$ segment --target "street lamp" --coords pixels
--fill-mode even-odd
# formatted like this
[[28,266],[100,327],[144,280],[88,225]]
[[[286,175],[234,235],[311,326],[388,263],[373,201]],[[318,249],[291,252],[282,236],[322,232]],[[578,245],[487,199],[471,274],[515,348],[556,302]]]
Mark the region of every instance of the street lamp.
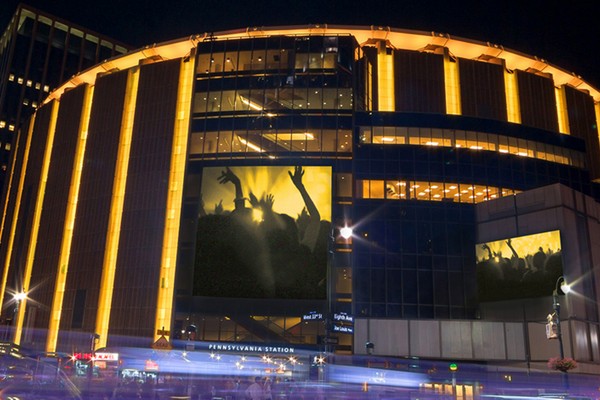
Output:
[[[27,299],[27,293],[23,291],[20,291],[13,294],[13,300],[15,304],[13,311],[12,321],[11,322],[13,329],[14,335],[16,336],[16,328],[18,315],[21,302]],[[16,337],[13,337],[13,342],[16,342]]]
[[559,343],[560,358],[564,360],[564,352],[563,345],[561,328],[560,323],[560,304],[558,300],[559,291],[566,295],[570,291],[570,287],[565,280],[564,276],[560,276],[557,280],[553,292],[553,308],[556,319],[556,335],[558,339]]
[[340,229],[340,235],[341,235],[343,239],[347,240],[351,238],[353,233],[353,229],[351,227],[345,226]]

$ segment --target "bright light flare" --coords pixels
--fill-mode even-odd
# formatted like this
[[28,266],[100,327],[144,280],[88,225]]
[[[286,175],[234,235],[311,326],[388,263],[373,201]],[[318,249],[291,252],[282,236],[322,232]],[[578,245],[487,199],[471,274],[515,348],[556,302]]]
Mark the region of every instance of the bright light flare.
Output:
[[14,294],[14,300],[18,302],[22,301],[26,299],[27,299],[27,293],[25,292],[19,292]]
[[353,233],[353,229],[351,227],[345,226],[344,227],[340,229],[340,235],[346,240],[347,240],[351,237]]

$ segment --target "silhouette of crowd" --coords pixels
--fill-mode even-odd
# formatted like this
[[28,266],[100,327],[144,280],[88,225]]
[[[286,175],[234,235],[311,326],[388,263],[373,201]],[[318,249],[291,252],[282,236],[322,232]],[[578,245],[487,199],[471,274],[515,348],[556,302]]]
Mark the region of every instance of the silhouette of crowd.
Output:
[[486,255],[477,261],[477,277],[480,301],[496,301],[543,296],[547,296],[551,294],[557,280],[562,274],[562,263],[561,250],[544,249],[540,246],[535,252],[522,256],[518,254],[514,247],[511,239],[507,239],[506,244],[511,252],[510,256],[506,256],[500,251],[493,252],[487,243],[480,246]]
[[216,204],[213,213],[207,213],[202,203],[200,209],[197,233],[194,288],[196,295],[261,298],[323,298],[325,294],[325,283],[327,259],[327,242],[331,223],[322,219],[319,212],[303,183],[304,169],[297,165],[293,170],[288,172],[291,181],[304,202],[304,209],[295,219],[287,214],[274,212],[275,195],[264,192],[259,198],[251,190],[246,198],[239,177],[229,168],[224,169],[218,179],[220,184],[232,184],[235,190],[234,207],[230,212],[224,211],[223,200]]

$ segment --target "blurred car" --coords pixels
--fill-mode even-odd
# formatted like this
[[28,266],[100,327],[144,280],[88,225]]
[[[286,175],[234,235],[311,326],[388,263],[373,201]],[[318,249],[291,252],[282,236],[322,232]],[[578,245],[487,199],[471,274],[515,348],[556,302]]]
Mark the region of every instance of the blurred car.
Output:
[[[54,367],[35,359],[21,356],[8,355],[0,357],[0,400],[12,400],[16,399],[21,400],[34,399],[63,400],[80,400],[81,398],[79,389],[68,379],[63,372]],[[48,379],[48,371],[51,370],[50,375],[53,379]]]

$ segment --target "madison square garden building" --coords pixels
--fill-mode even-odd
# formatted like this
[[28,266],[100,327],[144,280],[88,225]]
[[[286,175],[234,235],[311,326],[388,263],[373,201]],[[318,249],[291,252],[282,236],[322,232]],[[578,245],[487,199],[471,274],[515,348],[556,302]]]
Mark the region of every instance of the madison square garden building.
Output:
[[[573,285],[573,292],[561,297],[565,353],[580,361],[581,371],[592,370],[600,360],[597,299],[600,232],[597,182],[600,177],[598,126],[600,92],[575,75],[543,60],[495,45],[438,34],[374,27],[313,26],[251,29],[200,35],[146,47],[105,61],[77,75],[50,94],[15,140],[3,198],[1,237],[3,335],[14,343],[48,352],[90,348],[90,334],[97,334],[96,347],[132,345],[146,347],[163,335],[176,346],[179,340],[254,343],[281,343],[318,348],[335,337],[337,352],[524,363],[543,363],[558,352],[557,341],[546,340],[546,315],[552,312],[552,294],[562,277]],[[344,227],[352,227],[352,235],[341,235]]]

